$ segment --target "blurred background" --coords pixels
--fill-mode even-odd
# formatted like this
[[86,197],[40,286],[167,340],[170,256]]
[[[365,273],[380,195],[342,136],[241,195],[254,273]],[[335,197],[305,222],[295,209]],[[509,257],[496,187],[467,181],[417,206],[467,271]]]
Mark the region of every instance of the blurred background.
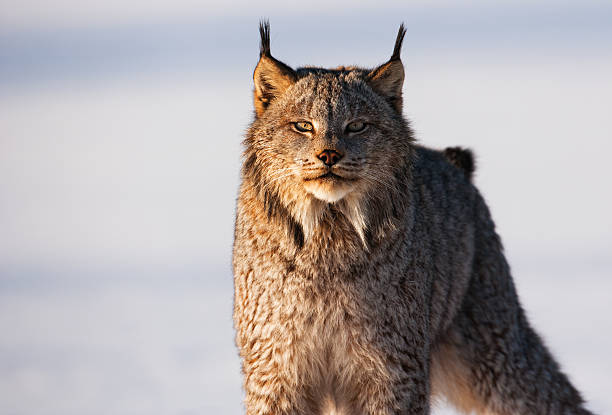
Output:
[[[612,413],[612,214],[612,23],[612,3],[587,0],[565,1],[385,1],[358,6],[354,2],[313,0],[300,4],[278,1],[117,0],[85,2],[77,0],[0,0],[0,414],[239,414],[243,412],[240,367],[233,339],[231,249],[242,135],[251,119],[251,75],[258,58],[258,20],[265,16],[271,18],[273,55],[292,66],[378,65],[390,57],[398,26],[403,20],[408,29],[402,55],[406,70],[404,109],[421,143],[435,147],[459,145],[473,148],[478,158],[476,181],[492,209],[528,315],[596,413]],[[433,414],[453,414],[441,403]]]

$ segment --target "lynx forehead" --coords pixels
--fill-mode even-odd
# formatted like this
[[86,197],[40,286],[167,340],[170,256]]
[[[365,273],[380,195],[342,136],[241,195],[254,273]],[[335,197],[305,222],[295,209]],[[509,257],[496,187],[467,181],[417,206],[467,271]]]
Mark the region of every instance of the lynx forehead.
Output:
[[519,302],[499,238],[485,202],[471,180],[475,165],[471,152],[456,146],[439,152],[417,145],[401,113],[404,72],[399,53],[405,32],[401,25],[390,60],[376,68],[339,67],[332,69],[306,67],[295,70],[271,56],[268,23],[260,25],[261,52],[254,74],[255,118],[244,141],[244,160],[237,208],[233,257],[234,277],[234,321],[243,370],[248,415],[353,415],[429,414],[432,397],[444,396],[462,412],[494,415],[589,414],[580,396],[529,324]]

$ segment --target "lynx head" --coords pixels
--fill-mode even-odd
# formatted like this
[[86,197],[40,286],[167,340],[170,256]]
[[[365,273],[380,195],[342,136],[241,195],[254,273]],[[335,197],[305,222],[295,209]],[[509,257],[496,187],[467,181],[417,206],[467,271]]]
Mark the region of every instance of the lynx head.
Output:
[[271,56],[269,24],[264,21],[260,26],[261,43],[260,58],[254,72],[254,95],[255,117],[245,140],[245,153],[244,176],[249,177],[271,212],[281,209],[295,220],[307,236],[315,231],[318,222],[330,211],[343,213],[362,238],[369,224],[368,213],[397,189],[397,171],[406,169],[412,134],[401,114],[404,71],[399,55],[405,31],[404,26],[400,26],[392,56],[386,63],[372,70],[353,67],[340,67],[333,69],[306,67],[294,69]]

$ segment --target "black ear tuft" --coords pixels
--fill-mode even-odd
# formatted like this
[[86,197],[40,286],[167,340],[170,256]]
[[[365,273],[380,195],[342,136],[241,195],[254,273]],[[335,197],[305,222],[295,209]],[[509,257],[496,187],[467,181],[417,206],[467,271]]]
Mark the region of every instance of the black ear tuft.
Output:
[[367,76],[367,82],[374,91],[381,95],[401,114],[402,110],[402,89],[404,77],[404,69],[400,58],[401,48],[406,31],[403,22],[398,31],[392,56],[387,62],[371,71]]
[[259,30],[261,39],[260,50],[260,58],[253,75],[254,85],[254,101],[256,116],[261,116],[273,99],[280,95],[297,80],[297,75],[294,70],[285,64],[272,57],[270,49],[270,25],[268,19],[260,20]]
[[404,25],[403,22],[400,26],[396,40],[393,53],[390,59],[391,60],[400,60],[400,57],[401,49],[404,37],[406,33],[406,30]]
[[261,40],[260,49],[260,57],[265,56],[271,56],[270,45],[270,27],[269,20],[263,18],[260,22],[260,26],[259,28]]

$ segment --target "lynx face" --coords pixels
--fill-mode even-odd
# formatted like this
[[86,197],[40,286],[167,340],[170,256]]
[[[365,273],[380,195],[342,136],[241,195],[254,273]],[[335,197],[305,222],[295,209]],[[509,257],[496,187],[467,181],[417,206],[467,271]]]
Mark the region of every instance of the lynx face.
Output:
[[250,181],[267,207],[269,214],[283,210],[300,226],[307,238],[312,233],[320,219],[332,210],[338,211],[348,218],[362,239],[366,225],[365,210],[376,209],[376,198],[390,197],[389,191],[395,187],[395,171],[403,169],[411,140],[410,130],[401,114],[401,92],[404,74],[399,52],[404,33],[403,26],[400,30],[392,57],[388,62],[372,70],[353,68],[324,69],[308,67],[295,70],[272,57],[270,51],[268,25],[262,25],[260,30],[262,39],[260,59],[254,73],[254,102],[256,117],[247,134],[243,175],[250,177]]
[[376,94],[363,78],[363,71],[355,70],[350,71],[314,69],[302,69],[297,72],[302,76],[268,107],[259,120],[258,136],[265,137],[258,150],[260,160],[269,160],[267,177],[293,183],[294,187],[324,202],[335,203],[350,194],[358,195],[387,187],[386,178],[392,176],[392,170],[399,161],[393,156],[403,154],[405,143],[397,139],[393,131],[402,130],[403,124],[395,113],[395,109],[380,96]]

